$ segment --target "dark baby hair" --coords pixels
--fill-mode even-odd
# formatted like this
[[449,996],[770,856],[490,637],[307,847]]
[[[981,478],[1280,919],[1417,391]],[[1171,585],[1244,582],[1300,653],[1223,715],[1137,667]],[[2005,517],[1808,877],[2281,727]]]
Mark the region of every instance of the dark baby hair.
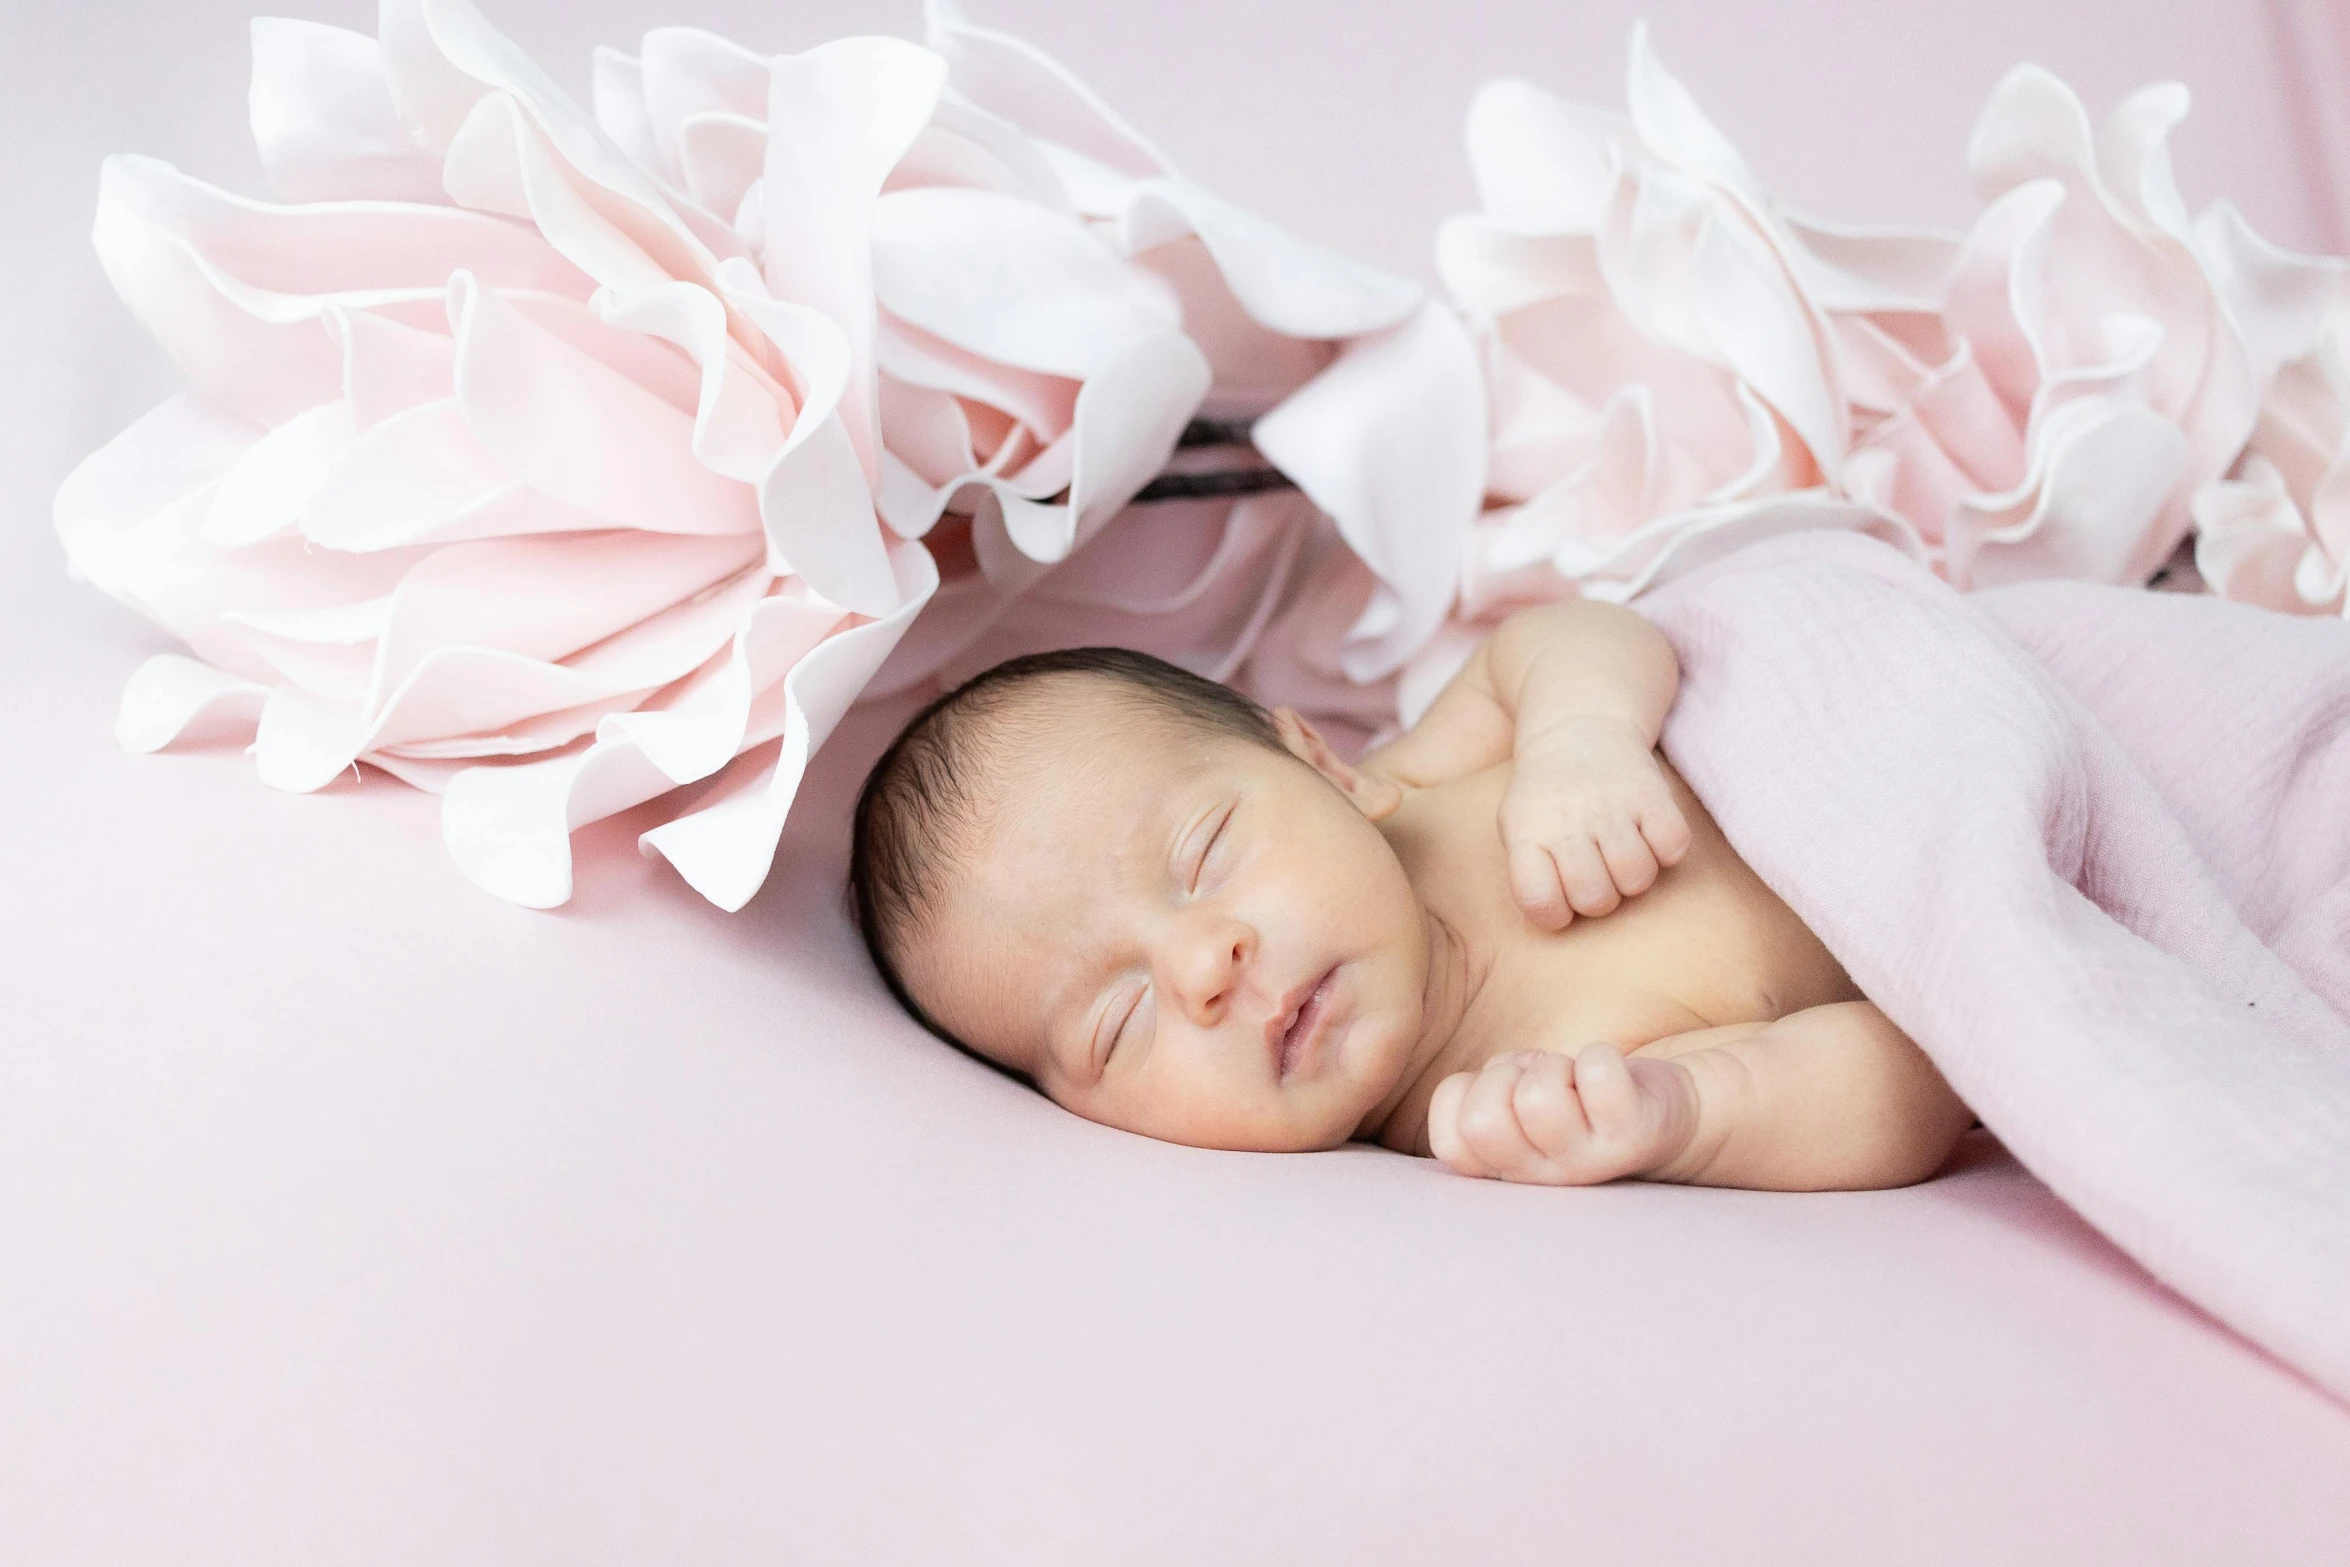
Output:
[[1233,689],[1149,654],[1116,647],[1085,647],[1032,654],[1003,661],[932,700],[910,721],[874,764],[856,801],[848,886],[855,923],[887,988],[915,1019],[941,1040],[1024,1082],[1026,1077],[978,1053],[939,1025],[910,995],[896,960],[939,888],[944,861],[982,825],[981,775],[987,736],[1037,681],[1069,675],[1107,681],[1140,706],[1206,735],[1236,738],[1281,750],[1280,739],[1266,710]]

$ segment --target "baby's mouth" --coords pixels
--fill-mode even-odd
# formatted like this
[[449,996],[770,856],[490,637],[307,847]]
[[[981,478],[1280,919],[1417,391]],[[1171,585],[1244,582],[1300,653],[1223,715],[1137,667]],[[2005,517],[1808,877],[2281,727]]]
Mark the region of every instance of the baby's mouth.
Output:
[[1277,1057],[1278,1076],[1285,1080],[1315,1042],[1329,1010],[1331,983],[1336,971],[1334,966],[1318,977],[1311,987],[1288,1002],[1284,1014],[1274,1020],[1279,1026]]

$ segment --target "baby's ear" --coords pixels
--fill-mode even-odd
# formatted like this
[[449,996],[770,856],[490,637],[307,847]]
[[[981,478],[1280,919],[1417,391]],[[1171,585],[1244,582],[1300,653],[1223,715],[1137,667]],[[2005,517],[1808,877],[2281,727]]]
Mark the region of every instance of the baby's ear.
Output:
[[1284,747],[1339,789],[1373,823],[1393,812],[1402,801],[1402,787],[1385,775],[1354,768],[1336,753],[1316,728],[1294,709],[1283,707],[1273,710],[1274,725]]

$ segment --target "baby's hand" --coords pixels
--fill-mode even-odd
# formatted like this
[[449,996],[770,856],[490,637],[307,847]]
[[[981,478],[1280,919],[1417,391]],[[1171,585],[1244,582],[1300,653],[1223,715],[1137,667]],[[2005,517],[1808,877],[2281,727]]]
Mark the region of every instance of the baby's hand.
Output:
[[1627,1057],[1612,1043],[1594,1043],[1575,1056],[1522,1050],[1494,1058],[1476,1073],[1455,1073],[1439,1084],[1429,1107],[1428,1130],[1433,1154],[1464,1175],[1538,1184],[1589,1185],[1660,1169],[1681,1155],[1695,1133],[1698,1115],[1695,1083],[1685,1069],[1669,1059]]
[[1691,831],[1652,752],[1639,730],[1627,722],[1601,717],[1577,717],[1517,738],[1513,779],[1501,803],[1499,818],[1513,893],[1532,921],[1548,930],[1562,929],[1578,914],[1599,917],[1651,886],[1664,868],[1678,863],[1691,846]]

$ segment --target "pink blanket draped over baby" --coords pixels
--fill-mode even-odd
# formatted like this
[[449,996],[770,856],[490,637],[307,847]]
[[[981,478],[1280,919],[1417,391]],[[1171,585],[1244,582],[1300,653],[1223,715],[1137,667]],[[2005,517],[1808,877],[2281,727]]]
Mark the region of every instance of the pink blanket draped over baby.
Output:
[[2198,598],[2050,581],[1961,596],[1891,547],[1859,535],[1808,534],[1752,546],[1660,590],[1639,605],[1677,646],[1684,680],[1662,744],[1738,850],[1831,948],[1863,991],[1922,1046],[1990,1129],[2050,1187],[2163,1281],[2345,1400],[2350,1400],[2350,641],[2350,626]]

